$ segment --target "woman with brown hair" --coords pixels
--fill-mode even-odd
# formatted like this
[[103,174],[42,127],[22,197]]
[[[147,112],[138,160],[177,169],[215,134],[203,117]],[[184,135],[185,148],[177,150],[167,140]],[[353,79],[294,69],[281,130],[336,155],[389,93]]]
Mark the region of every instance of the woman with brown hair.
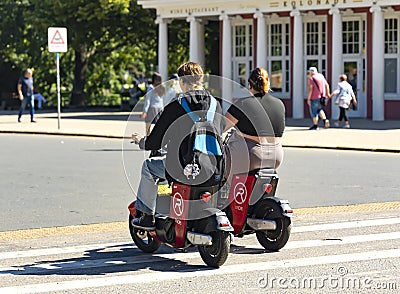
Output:
[[[141,177],[137,193],[136,209],[144,214],[140,218],[136,218],[131,222],[134,227],[147,230],[155,228],[154,217],[156,205],[157,191],[157,182],[160,178],[175,182],[187,184],[187,178],[184,173],[184,166],[181,158],[188,153],[190,134],[194,123],[180,102],[185,99],[191,111],[200,114],[207,114],[211,104],[213,97],[203,86],[203,70],[200,64],[192,62],[186,62],[177,69],[180,87],[182,90],[182,99],[175,99],[166,105],[158,120],[150,134],[144,137],[137,133],[132,133],[132,139],[141,149],[150,150],[157,150],[167,145],[168,151],[165,156],[147,158],[144,162],[142,168]],[[221,106],[217,103],[213,120],[214,125],[221,135],[224,123]]]
[[152,77],[152,83],[147,92],[145,96],[145,100],[141,117],[145,119],[146,127],[146,134],[149,135],[151,128],[151,124],[155,124],[159,116],[159,114],[163,109],[164,105],[163,104],[163,97],[166,91],[164,85],[162,85],[162,76],[158,73],[154,73]]
[[225,115],[226,121],[225,131],[235,126],[236,130],[230,138],[227,145],[227,175],[231,175],[239,173],[245,173],[258,168],[278,168],[283,159],[283,155],[282,138],[285,126],[285,108],[283,102],[269,94],[270,90],[270,85],[268,72],[262,68],[257,68],[252,71],[248,80],[249,91],[252,95],[248,97],[239,99],[233,104],[230,107]]

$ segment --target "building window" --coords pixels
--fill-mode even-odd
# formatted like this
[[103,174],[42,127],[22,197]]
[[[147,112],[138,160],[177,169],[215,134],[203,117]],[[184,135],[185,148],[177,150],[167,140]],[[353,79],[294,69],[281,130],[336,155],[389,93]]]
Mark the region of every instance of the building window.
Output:
[[304,29],[305,27],[304,42],[305,54],[306,52],[305,61],[305,65],[307,69],[312,66],[317,67],[319,72],[322,73],[327,79],[326,57],[327,59],[327,34],[326,21],[322,19],[314,20],[316,19],[312,20],[305,22]]
[[235,26],[235,56],[238,57],[246,56],[246,27],[243,25],[242,25]]
[[360,54],[361,52],[360,47],[360,42],[363,42],[363,39],[359,37],[361,36],[360,21],[358,20],[352,20],[348,21],[343,21],[342,24],[342,30],[343,46],[342,51],[343,49],[343,54]]
[[273,23],[269,24],[268,28],[269,32],[268,45],[269,58],[268,69],[270,76],[270,84],[271,90],[275,92],[279,97],[279,93],[285,93],[285,94],[289,92],[289,86],[290,82],[289,77],[289,70],[290,50],[289,52],[290,44],[289,40],[290,38],[289,22],[281,22],[279,23]]
[[285,26],[285,34],[284,32],[285,38],[285,55],[289,56],[290,48],[290,36],[289,23],[286,23]]
[[386,58],[384,63],[385,69],[384,90],[385,93],[396,93],[397,91],[397,59]]
[[385,54],[396,54],[398,49],[398,19],[394,18],[390,18],[392,19],[385,19]]
[[385,18],[385,34],[384,39],[385,55],[384,66],[385,70],[384,77],[384,92],[390,94],[396,94],[398,91],[398,62],[399,64],[398,47],[399,32],[398,23],[398,17],[394,17],[390,18]]
[[271,27],[271,56],[280,56],[282,55],[283,45],[282,47],[283,41],[282,28],[282,24],[272,24]]
[[284,89],[286,93],[289,93],[289,85],[290,69],[289,60],[286,60],[285,63],[285,89]]
[[243,20],[238,23],[233,24],[233,30],[234,34],[233,41],[233,55],[233,77],[234,81],[238,82],[242,86],[246,87],[248,77],[253,66],[253,26],[251,21]]
[[319,23],[317,22],[311,22],[306,24],[306,43],[305,41],[306,47],[306,55],[318,55],[319,53],[318,48],[319,50],[319,28],[318,30]]

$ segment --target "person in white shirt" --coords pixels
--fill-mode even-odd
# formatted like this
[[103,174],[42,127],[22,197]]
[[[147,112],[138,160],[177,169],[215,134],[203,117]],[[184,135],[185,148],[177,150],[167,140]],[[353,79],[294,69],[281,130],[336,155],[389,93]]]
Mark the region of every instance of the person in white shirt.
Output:
[[352,101],[357,106],[357,101],[351,85],[347,81],[347,77],[344,73],[339,76],[339,82],[335,91],[330,94],[330,98],[336,95],[335,104],[339,106],[340,113],[338,121],[333,124],[337,127],[339,127],[342,120],[344,119],[345,123],[344,128],[350,128],[349,120],[347,115],[347,111],[349,108]]
[[162,83],[162,78],[160,73],[154,73],[152,77],[152,84],[148,89],[146,94],[142,113],[141,118],[144,118],[146,125],[146,135],[150,134],[151,130],[151,125],[154,125],[157,121],[159,117],[160,113],[163,109],[164,105],[163,100],[163,96],[165,95],[166,91],[165,87]]
[[166,83],[166,92],[163,98],[164,107],[165,107],[172,101],[176,98],[178,93],[181,93],[181,90],[179,84],[179,78],[177,74],[174,74],[170,76],[168,81]]

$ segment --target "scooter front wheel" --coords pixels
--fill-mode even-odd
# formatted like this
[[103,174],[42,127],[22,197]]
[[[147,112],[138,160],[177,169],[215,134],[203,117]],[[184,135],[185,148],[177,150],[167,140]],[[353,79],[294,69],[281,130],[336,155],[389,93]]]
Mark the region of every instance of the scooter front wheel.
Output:
[[230,236],[228,232],[222,231],[217,231],[210,234],[212,237],[212,245],[199,245],[199,252],[203,261],[209,266],[214,267],[218,267],[224,264],[227,259],[230,249]]
[[133,218],[132,215],[129,215],[129,228],[131,236],[134,242],[139,249],[146,253],[151,253],[155,251],[160,247],[161,243],[152,238],[152,237],[148,231],[141,230],[133,227],[131,223]]
[[288,241],[290,235],[291,229],[291,222],[290,218],[282,214],[282,210],[279,204],[275,201],[271,199],[265,199],[259,203],[255,211],[255,217],[260,219],[269,220],[274,220],[276,223],[276,230],[260,231],[256,231],[256,235],[257,239],[262,246],[266,249],[272,251],[277,251],[284,247]]

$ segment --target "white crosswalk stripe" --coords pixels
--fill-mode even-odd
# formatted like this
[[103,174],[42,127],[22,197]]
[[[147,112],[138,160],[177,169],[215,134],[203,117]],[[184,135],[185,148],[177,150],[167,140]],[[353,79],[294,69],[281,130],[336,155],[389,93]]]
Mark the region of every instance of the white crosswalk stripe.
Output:
[[[149,283],[153,281],[171,281],[186,278],[214,276],[273,269],[311,266],[383,259],[400,258],[400,248],[387,248],[380,250],[365,250],[361,252],[334,254],[296,258],[288,258],[280,260],[273,260],[240,264],[227,264],[217,269],[209,271],[180,271],[146,272],[133,275],[123,275],[100,277],[90,277],[83,279],[75,279],[52,282],[38,283],[10,286],[0,286],[0,293],[36,293],[56,291],[62,291],[142,283]],[[197,251],[185,253],[157,253],[150,255],[118,256],[117,252],[134,248],[133,243],[120,243],[117,242],[55,248],[38,249],[10,252],[0,252],[0,262],[11,262],[16,259],[28,259],[49,256],[47,260],[56,260],[47,262],[32,262],[22,266],[0,266],[0,279],[19,276],[60,274],[65,271],[94,268],[104,268],[124,265],[147,264],[153,264],[167,260],[184,260],[200,258]],[[332,230],[341,230],[342,235],[336,233],[335,239],[314,239],[289,241],[282,252],[305,248],[313,248],[346,244],[359,244],[368,242],[396,240],[400,239],[400,231],[349,235],[342,232],[347,229],[393,225],[400,223],[400,218],[382,218],[362,221],[341,222],[332,224],[298,226],[293,229],[294,234]],[[85,258],[85,252],[93,250],[97,252],[114,253],[112,257]],[[235,249],[235,252],[245,252],[249,249],[261,249],[260,245],[252,244]],[[80,256],[75,258],[66,258],[71,254]]]
[[88,280],[76,280],[53,283],[34,284],[5,288],[0,288],[1,293],[36,293],[77,289],[81,289],[114,285],[118,285],[142,283],[151,283],[154,281],[160,282],[170,280],[176,280],[184,278],[189,278],[193,277],[223,275],[243,272],[256,271],[280,268],[285,268],[300,267],[324,264],[338,264],[344,262],[371,260],[375,259],[400,257],[400,249],[366,252],[352,254],[332,255],[308,258],[304,258],[245,264],[239,265],[232,265],[224,266],[213,271],[185,272],[171,272],[155,273],[132,276],[124,276],[101,278],[95,278]]
[[[104,248],[119,247],[119,249],[127,248],[132,246],[131,244],[121,243],[104,243],[100,244],[86,245],[79,246],[56,248],[25,250],[27,251],[4,252],[0,252],[0,261],[6,259],[41,256],[48,255],[64,254],[88,251],[91,250],[95,250],[99,248]],[[292,228],[292,233],[333,230],[348,228],[354,228],[370,226],[392,225],[400,223],[400,218],[388,218],[384,219],[377,219],[362,221],[340,222],[332,224],[312,225],[301,226]],[[310,245],[305,247],[314,246],[320,246],[314,244],[315,240],[310,240]],[[372,238],[379,238],[379,235],[372,235]],[[397,239],[397,234],[394,234],[394,239]],[[289,244],[284,248],[288,248]]]

